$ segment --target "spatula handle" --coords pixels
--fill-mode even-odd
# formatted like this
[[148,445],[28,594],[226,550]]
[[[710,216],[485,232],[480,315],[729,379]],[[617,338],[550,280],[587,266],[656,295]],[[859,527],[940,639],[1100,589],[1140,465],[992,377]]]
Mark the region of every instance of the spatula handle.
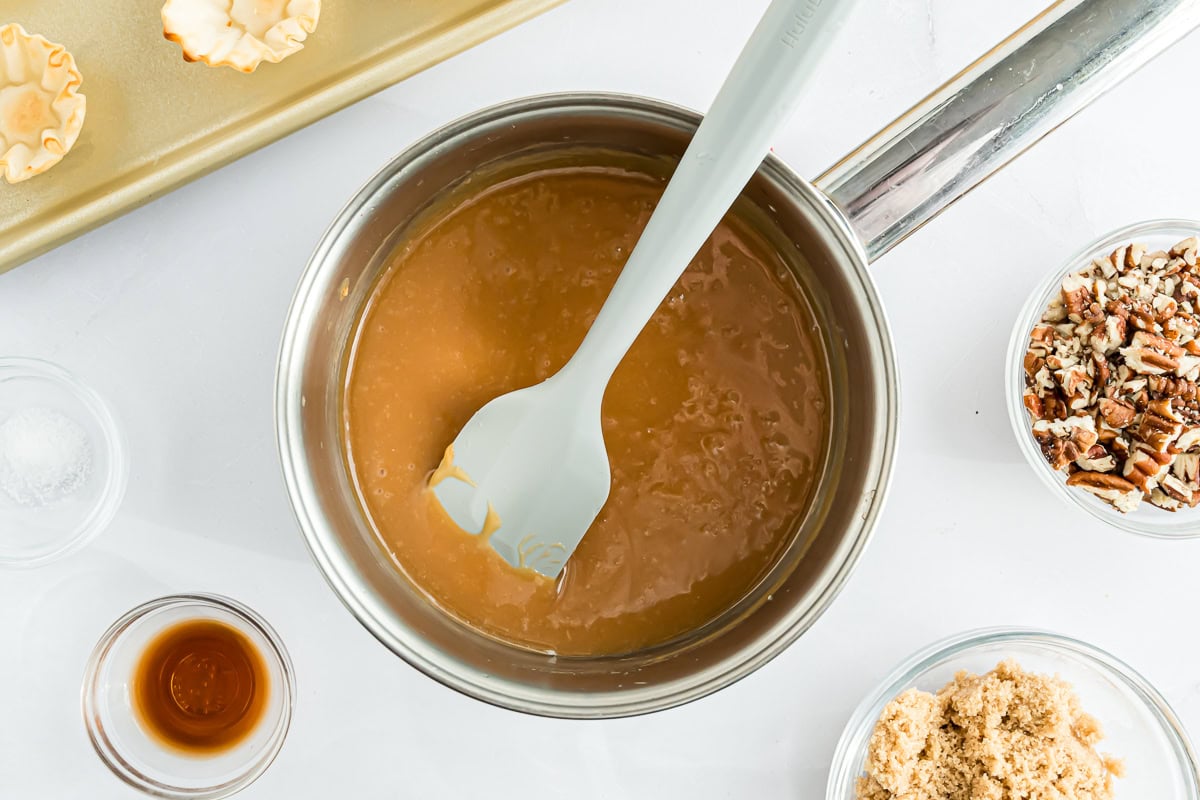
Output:
[[775,131],[796,109],[802,90],[850,4],[849,0],[774,0],[743,50],[684,155],[656,209],[585,340],[562,374],[585,374],[602,391],[615,368],[679,276],[721,220],[768,153]]

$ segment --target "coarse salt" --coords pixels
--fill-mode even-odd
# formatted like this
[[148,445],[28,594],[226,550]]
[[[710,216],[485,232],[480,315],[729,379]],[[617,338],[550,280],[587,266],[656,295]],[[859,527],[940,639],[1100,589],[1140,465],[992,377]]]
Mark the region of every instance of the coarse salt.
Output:
[[92,464],[92,447],[87,432],[80,424],[59,412],[44,408],[34,407],[17,411],[0,424],[0,490],[19,505],[29,507],[40,507],[57,503],[78,491],[90,475]]

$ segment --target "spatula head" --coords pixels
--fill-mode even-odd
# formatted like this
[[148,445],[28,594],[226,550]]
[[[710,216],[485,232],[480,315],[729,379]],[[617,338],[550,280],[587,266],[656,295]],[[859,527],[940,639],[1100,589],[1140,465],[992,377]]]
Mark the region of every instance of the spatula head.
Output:
[[458,526],[469,533],[488,535],[491,546],[513,567],[532,569],[550,578],[558,575],[607,500],[611,479],[597,403],[572,402],[569,384],[550,381],[496,398],[476,413],[458,435],[431,487],[442,506]]

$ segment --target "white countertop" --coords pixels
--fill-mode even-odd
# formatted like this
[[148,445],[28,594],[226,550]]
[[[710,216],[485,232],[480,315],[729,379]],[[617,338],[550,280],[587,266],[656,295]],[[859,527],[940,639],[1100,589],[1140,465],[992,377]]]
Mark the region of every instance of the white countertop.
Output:
[[[0,354],[46,357],[80,374],[110,400],[125,424],[133,460],[128,495],[112,527],[83,552],[37,571],[0,573],[0,798],[133,798],[91,752],[80,718],[78,689],[85,660],[102,630],[134,604],[188,589],[226,593],[256,608],[278,628],[297,666],[298,704],[289,737],[275,765],[242,798],[659,798],[820,798],[836,741],[854,706],[903,656],[946,634],[996,623],[1048,627],[1098,644],[1142,670],[1200,736],[1200,640],[1190,626],[1200,600],[1200,542],[1158,542],[1115,532],[1061,503],[1033,476],[1014,443],[1004,408],[1002,361],[1011,325],[1032,284],[1081,245],[1116,226],[1151,217],[1200,217],[1196,176],[1195,34],[1111,93],[876,264],[875,273],[895,331],[902,377],[901,453],[891,498],[871,545],[846,590],[816,626],[779,658],[732,688],[683,708],[642,718],[596,723],[543,720],[492,708],[437,685],[382,648],[344,609],[309,560],[283,489],[273,437],[272,386],[278,339],[296,280],[322,230],[357,187],[399,150],[443,122],[500,100],[552,90],[622,90],[705,108],[767,0],[573,0],[564,6],[259,152],[0,278]],[[860,0],[806,108],[778,139],[777,153],[811,177],[1038,11],[1045,0],[973,3],[951,0]]]

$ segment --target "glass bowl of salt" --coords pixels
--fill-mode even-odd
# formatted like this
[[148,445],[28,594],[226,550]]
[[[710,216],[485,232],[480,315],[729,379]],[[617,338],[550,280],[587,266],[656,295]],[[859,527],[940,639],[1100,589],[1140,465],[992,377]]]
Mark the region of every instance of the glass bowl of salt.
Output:
[[56,560],[83,547],[110,523],[122,500],[127,482],[126,448],[114,416],[100,396],[64,368],[38,359],[0,357],[0,567],[33,567]]

